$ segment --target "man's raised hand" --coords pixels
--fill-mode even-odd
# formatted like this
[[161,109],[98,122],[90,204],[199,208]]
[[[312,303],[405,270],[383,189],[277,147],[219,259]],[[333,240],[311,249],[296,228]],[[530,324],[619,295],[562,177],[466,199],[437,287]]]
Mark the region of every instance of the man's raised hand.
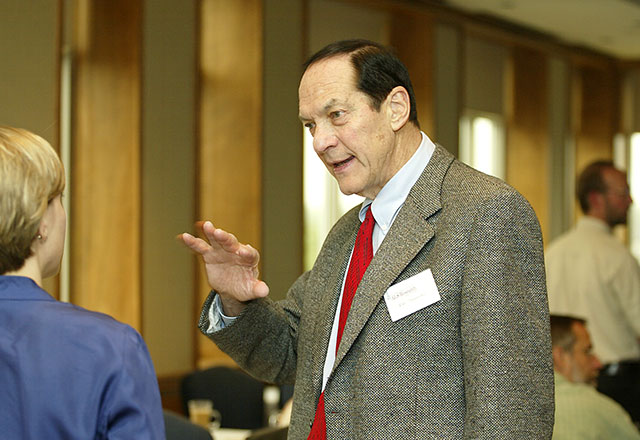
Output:
[[201,229],[207,241],[187,233],[180,234],[178,238],[188,247],[202,257],[210,287],[220,295],[225,315],[236,316],[244,307],[243,303],[250,300],[268,296],[269,289],[266,283],[258,279],[258,263],[260,257],[258,251],[249,245],[240,243],[234,235],[215,227],[209,220],[201,224]]

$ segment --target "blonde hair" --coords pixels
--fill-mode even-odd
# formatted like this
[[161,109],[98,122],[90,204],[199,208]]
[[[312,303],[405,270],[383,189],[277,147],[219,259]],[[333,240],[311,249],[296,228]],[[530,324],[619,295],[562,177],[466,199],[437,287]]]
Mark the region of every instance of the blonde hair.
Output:
[[46,140],[24,129],[14,128],[0,125],[0,274],[20,269],[28,257],[32,255],[31,245],[36,237],[39,226],[50,201],[62,193],[65,185],[64,169],[58,155]]

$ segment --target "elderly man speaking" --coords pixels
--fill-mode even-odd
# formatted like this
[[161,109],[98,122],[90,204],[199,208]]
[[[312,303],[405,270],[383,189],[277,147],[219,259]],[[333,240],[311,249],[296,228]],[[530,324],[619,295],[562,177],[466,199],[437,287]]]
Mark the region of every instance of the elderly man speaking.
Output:
[[344,193],[365,196],[365,201],[339,219],[327,237],[313,268],[294,283],[284,300],[275,303],[267,298],[269,288],[257,276],[258,251],[207,221],[202,227],[206,240],[185,233],[180,236],[185,244],[202,256],[212,291],[204,306],[199,328],[242,367],[261,379],[278,383],[296,381],[289,435],[294,439],[550,439],[553,426],[553,376],[541,234],[537,218],[525,199],[505,183],[467,167],[420,131],[412,86],[406,68],[389,50],[371,41],[351,40],[330,44],[308,59],[299,87],[299,118],[312,135],[315,151]]

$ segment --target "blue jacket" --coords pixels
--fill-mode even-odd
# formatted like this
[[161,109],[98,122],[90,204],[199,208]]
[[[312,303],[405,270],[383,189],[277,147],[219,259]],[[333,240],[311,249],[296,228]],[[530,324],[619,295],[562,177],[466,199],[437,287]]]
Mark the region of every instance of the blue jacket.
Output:
[[34,439],[61,440],[86,439],[165,439],[160,396],[155,371],[145,344],[138,332],[106,315],[86,310],[71,304],[57,301],[29,278],[12,276],[0,276],[0,440]]

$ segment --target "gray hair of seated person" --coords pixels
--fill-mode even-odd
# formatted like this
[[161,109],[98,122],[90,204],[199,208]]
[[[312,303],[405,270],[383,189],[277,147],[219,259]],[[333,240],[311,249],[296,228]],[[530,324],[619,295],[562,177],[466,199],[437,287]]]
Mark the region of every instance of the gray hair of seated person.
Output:
[[552,346],[555,347],[557,346],[566,351],[571,351],[576,341],[576,338],[572,328],[575,323],[587,324],[584,319],[574,317],[557,315],[550,315],[550,323]]

